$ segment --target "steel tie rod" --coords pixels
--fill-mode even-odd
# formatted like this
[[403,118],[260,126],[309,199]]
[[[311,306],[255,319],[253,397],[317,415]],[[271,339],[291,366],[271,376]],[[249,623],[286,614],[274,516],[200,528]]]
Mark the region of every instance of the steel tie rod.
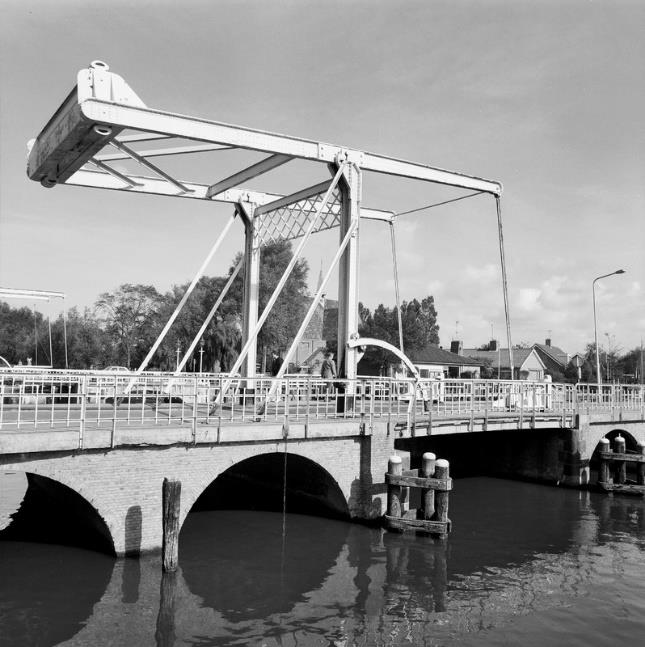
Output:
[[113,139],[110,144],[136,161],[161,177],[177,188],[183,193],[188,193],[192,192],[191,190],[155,165],[150,162],[144,157],[133,150],[121,142]]
[[93,165],[102,170],[122,181],[131,187],[142,186],[141,184],[136,182],[132,180],[127,176],[112,168],[108,165],[94,157],[89,160]]
[[225,297],[242,267],[244,263],[244,256],[242,256],[229,278],[216,301],[190,345],[174,373],[174,377],[180,375],[184,367],[199,341]]
[[238,215],[236,211],[226,224],[224,228],[215,242],[189,286],[155,342],[140,366],[132,377],[126,389],[126,393],[129,393],[136,380],[146,368],[149,362],[165,337],[176,318],[204,273],[207,267],[224,238]]

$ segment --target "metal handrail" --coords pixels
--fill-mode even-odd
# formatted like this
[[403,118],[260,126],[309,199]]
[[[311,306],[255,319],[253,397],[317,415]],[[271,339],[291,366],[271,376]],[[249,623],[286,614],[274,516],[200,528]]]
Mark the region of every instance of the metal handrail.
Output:
[[[226,373],[186,373],[176,376],[169,372],[149,371],[137,376],[130,392],[127,388],[133,377],[132,372],[14,368],[0,370],[0,431],[19,431],[25,429],[89,429],[110,425],[113,431],[122,426],[145,426],[266,422],[282,422],[286,416],[293,421],[313,422],[317,420],[383,418],[401,421],[409,427],[427,420],[489,418],[497,416],[542,417],[569,415],[579,412],[606,411],[613,409],[645,411],[645,386],[627,385],[564,384],[541,381],[426,379],[363,377],[352,380],[328,380],[312,375],[289,375],[279,379],[259,375],[247,384],[244,378]],[[215,411],[211,404],[222,401]],[[275,395],[266,403],[269,392]]]

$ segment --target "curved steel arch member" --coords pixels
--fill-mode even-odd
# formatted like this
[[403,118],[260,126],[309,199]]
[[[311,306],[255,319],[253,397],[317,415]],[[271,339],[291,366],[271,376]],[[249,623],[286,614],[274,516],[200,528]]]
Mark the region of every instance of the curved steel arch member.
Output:
[[407,355],[390,343],[374,338],[364,338],[357,337],[347,340],[347,346],[351,348],[355,348],[363,346],[376,346],[384,349],[396,355],[406,366],[412,373],[416,381],[420,381],[421,377],[417,369]]

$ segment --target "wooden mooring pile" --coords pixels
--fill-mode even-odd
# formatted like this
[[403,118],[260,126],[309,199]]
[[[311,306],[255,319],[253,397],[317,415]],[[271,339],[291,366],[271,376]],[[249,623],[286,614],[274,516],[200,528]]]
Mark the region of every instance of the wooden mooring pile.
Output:
[[[423,454],[421,469],[403,470],[401,456],[391,456],[388,462],[388,472],[384,475],[387,486],[387,511],[385,517],[385,528],[396,533],[411,530],[441,538],[446,538],[452,526],[448,517],[449,495],[452,488],[452,480],[449,476],[449,461],[442,459],[437,460],[435,454],[428,452]],[[421,507],[417,509],[409,509],[410,488],[421,489]]]
[[[611,451],[610,441],[606,438],[600,439],[600,463],[598,483],[599,487],[606,491],[645,495],[645,444],[639,442],[637,451],[628,453],[626,449],[626,442],[624,437],[619,435],[614,438],[613,451]],[[628,465],[635,465],[636,471],[636,480],[628,480],[627,475]]]

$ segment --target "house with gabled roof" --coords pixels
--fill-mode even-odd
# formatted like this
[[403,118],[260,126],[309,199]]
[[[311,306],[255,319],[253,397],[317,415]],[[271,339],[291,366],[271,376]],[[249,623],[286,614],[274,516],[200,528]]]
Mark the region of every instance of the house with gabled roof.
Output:
[[550,338],[547,338],[544,344],[534,344],[533,347],[544,364],[547,372],[551,374],[558,373],[563,374],[570,361],[569,355],[561,349],[552,345]]
[[419,351],[410,353],[410,359],[419,372],[422,378],[445,377],[458,378],[462,377],[467,378],[478,378],[480,375],[481,364],[475,359],[469,358],[457,352],[448,351],[436,345],[431,344]]
[[463,349],[464,356],[484,363],[490,367],[494,376],[500,379],[509,379],[539,381],[544,380],[546,367],[534,347],[528,348],[513,348],[513,373],[511,373],[509,348],[500,348],[495,340],[488,345],[490,350],[472,349]]

